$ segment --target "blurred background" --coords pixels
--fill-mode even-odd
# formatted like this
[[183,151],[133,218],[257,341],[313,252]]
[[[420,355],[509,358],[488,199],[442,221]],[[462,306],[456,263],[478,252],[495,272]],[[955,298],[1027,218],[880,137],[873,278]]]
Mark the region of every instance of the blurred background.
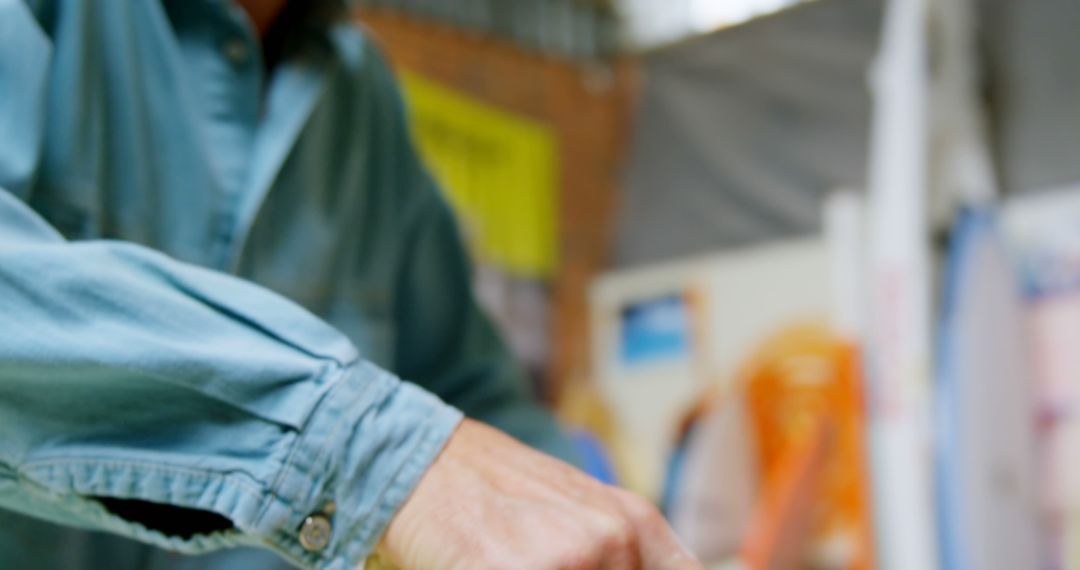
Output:
[[535,391],[573,431],[591,472],[654,499],[689,546],[713,568],[917,569],[1080,569],[1080,74],[1080,3],[1048,0],[363,0],[355,14],[395,63],[419,147],[461,220],[476,263],[476,292],[532,375]]

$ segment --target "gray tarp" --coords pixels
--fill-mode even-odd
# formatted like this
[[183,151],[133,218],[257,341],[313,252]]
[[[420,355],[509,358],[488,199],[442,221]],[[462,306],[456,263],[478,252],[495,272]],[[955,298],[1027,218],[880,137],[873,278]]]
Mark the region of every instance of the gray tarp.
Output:
[[824,0],[647,55],[644,62],[646,79],[625,175],[615,263],[634,264],[810,231],[817,227],[822,195],[839,186],[862,186],[865,170],[870,101],[866,86],[866,72],[877,42],[879,17],[877,3],[863,0]]
[[985,0],[982,20],[982,43],[987,62],[987,92],[995,129],[996,157],[1008,191],[1031,191],[1077,183],[1080,179],[1080,3],[1073,0]]
[[[646,81],[626,167],[615,255],[616,265],[625,266],[815,231],[823,195],[838,187],[864,188],[870,109],[866,72],[877,47],[881,13],[877,0],[821,0],[791,11],[646,55]],[[985,0],[979,10],[981,46],[994,149],[1006,191],[1028,191],[1080,181],[1080,3],[1070,0]]]

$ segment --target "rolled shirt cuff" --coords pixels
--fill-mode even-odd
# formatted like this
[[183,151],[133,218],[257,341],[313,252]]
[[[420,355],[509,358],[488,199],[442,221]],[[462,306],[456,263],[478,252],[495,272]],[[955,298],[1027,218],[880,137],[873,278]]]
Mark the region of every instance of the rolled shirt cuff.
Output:
[[372,365],[360,363],[343,371],[343,377],[328,391],[308,421],[292,451],[263,515],[257,518],[257,527],[248,531],[268,538],[271,547],[304,568],[346,570],[359,567],[374,549],[391,520],[438,455],[462,419],[462,413],[431,394]]

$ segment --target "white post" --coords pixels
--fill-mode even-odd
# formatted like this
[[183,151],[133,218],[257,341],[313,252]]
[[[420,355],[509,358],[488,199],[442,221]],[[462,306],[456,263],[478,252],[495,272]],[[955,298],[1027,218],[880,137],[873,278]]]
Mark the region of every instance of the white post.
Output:
[[872,78],[875,98],[869,176],[869,257],[868,392],[876,541],[879,566],[885,570],[935,570],[938,566],[933,495],[933,468],[930,435],[930,259],[927,203],[928,191],[928,126],[927,11],[926,0],[888,0],[881,47]]

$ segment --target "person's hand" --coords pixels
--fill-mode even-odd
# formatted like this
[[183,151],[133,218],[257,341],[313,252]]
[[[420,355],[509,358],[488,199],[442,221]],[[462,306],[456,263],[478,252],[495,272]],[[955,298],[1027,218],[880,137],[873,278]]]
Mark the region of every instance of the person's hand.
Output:
[[378,550],[381,558],[406,570],[610,570],[621,569],[700,570],[704,569],[678,542],[661,516],[645,499],[598,482],[566,464],[528,448],[496,430],[466,419],[388,527]]

